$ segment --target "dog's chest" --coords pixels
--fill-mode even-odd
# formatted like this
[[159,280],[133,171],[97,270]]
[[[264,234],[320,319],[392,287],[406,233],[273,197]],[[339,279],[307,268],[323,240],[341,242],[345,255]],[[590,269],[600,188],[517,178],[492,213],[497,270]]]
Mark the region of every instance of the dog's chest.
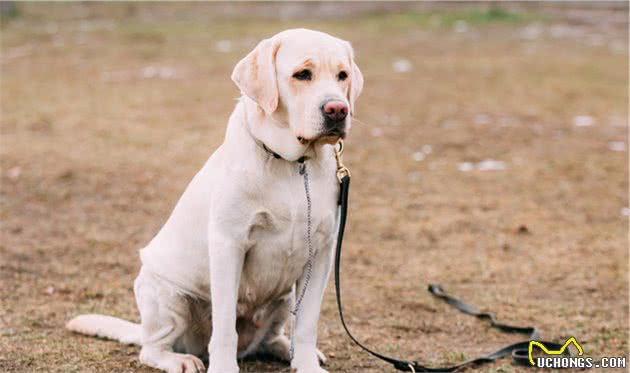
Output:
[[[246,308],[263,304],[290,291],[291,287],[303,272],[309,256],[308,237],[309,222],[306,196],[302,178],[289,183],[279,184],[264,196],[259,210],[255,212],[251,224],[249,238],[249,249],[245,258],[239,294],[239,303]],[[315,255],[322,250],[331,250],[335,231],[336,201],[336,189],[322,179],[318,182],[311,181],[309,185],[311,203],[310,226],[310,238],[312,249]]]

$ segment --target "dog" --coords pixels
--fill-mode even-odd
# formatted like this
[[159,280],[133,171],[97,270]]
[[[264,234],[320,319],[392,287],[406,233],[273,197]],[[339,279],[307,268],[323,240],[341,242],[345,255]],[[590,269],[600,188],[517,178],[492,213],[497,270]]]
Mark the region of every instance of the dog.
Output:
[[[140,253],[142,266],[133,286],[141,320],[139,324],[104,315],[80,315],[68,322],[66,328],[72,331],[141,346],[140,361],[149,366],[169,372],[204,372],[202,359],[208,357],[210,373],[232,373],[240,371],[236,359],[263,352],[289,362],[291,342],[295,348],[290,365],[299,373],[323,373],[323,355],[317,348],[317,327],[322,299],[333,261],[338,219],[337,214],[338,185],[333,145],[349,133],[355,102],[363,89],[363,76],[356,64],[350,43],[322,32],[304,29],[291,29],[264,40],[235,66],[231,77],[242,93],[229,120],[224,141],[190,182],[164,226]],[[307,241],[307,208],[303,176],[297,171],[306,166],[310,182],[313,260],[310,282],[305,280],[309,251]],[[301,305],[296,315],[293,342],[285,336],[285,328],[295,301],[297,289],[302,289],[308,282]]]

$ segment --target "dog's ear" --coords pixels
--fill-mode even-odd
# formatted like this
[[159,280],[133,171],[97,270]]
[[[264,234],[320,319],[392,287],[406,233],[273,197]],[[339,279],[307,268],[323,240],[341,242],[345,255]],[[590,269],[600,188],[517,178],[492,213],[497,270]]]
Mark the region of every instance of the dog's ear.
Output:
[[277,109],[278,103],[278,87],[277,83],[275,62],[277,52],[280,46],[279,40],[273,38],[263,40],[244,58],[235,66],[231,77],[242,93],[256,102],[267,114],[271,114]]
[[348,91],[348,96],[347,98],[350,104],[350,110],[353,115],[354,113],[354,104],[356,100],[360,95],[363,88],[364,81],[363,76],[360,70],[356,64],[354,60],[354,54],[352,46],[347,42],[347,47],[349,55],[351,68],[350,77],[350,81]]

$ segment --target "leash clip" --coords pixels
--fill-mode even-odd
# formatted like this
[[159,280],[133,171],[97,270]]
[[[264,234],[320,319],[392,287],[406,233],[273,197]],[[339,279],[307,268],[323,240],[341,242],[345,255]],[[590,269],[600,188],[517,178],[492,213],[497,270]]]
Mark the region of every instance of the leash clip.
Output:
[[344,145],[343,140],[340,139],[335,147],[335,155],[337,167],[336,171],[336,175],[339,183],[342,183],[343,178],[346,176],[350,177],[350,172],[348,168],[343,164],[342,160],[342,156],[344,149]]

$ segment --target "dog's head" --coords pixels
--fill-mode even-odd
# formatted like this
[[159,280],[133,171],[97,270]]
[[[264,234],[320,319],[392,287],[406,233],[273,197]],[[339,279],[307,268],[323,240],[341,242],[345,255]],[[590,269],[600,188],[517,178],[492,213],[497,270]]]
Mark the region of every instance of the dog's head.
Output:
[[[274,136],[283,137],[282,141],[272,141],[285,149],[276,149],[281,153],[292,155],[304,152],[307,147],[314,144],[333,143],[347,135],[351,125],[351,118],[355,102],[363,87],[363,76],[355,63],[351,45],[347,42],[321,32],[303,29],[292,29],[280,33],[262,41],[243,59],[236,66],[231,77],[240,89],[242,93],[258,104],[260,114],[268,119],[269,125],[277,127]],[[274,128],[268,128],[266,137],[270,137],[269,132]]]

